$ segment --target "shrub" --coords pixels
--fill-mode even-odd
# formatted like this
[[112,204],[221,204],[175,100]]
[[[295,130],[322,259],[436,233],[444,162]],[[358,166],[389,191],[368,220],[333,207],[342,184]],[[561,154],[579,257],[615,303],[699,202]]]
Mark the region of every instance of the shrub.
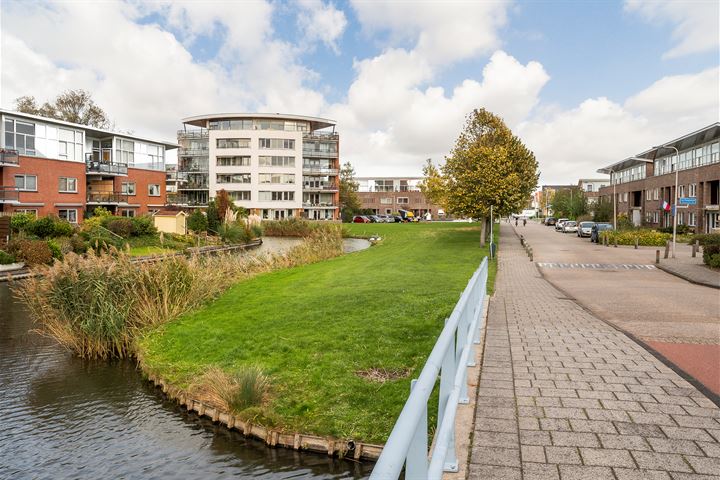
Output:
[[133,230],[132,234],[136,236],[154,235],[158,233],[157,229],[154,224],[154,221],[152,217],[148,215],[145,215],[137,217],[133,217],[130,219],[133,226]]
[[[690,227],[686,225],[677,225],[676,230],[677,234],[680,235],[685,235],[689,233],[691,233],[691,227]],[[660,232],[672,234],[673,232],[673,228],[674,227],[670,226],[668,227],[664,227],[656,229]]]
[[234,224],[222,223],[218,228],[217,232],[220,237],[224,243],[240,243],[244,241],[246,236],[244,229],[241,225]]
[[209,403],[226,411],[237,414],[248,408],[261,405],[268,391],[269,383],[268,379],[258,367],[249,367],[233,373],[227,373],[216,367],[212,367],[201,377],[198,384],[191,385],[190,390],[193,394],[200,397]]
[[187,228],[192,231],[197,233],[204,232],[208,231],[208,222],[207,218],[200,210],[196,209],[187,219]]
[[18,233],[22,231],[27,231],[29,227],[35,220],[35,215],[31,213],[16,213],[11,216],[11,220],[10,224],[12,232]]
[[699,242],[703,249],[703,261],[706,265],[713,266],[719,266],[712,263],[718,263],[717,257],[720,256],[720,234],[703,234],[692,236],[689,243]]
[[15,263],[15,257],[12,255],[4,251],[0,250],[0,265],[5,265]]
[[77,254],[81,254],[86,252],[88,248],[88,245],[79,234],[74,234],[70,239],[69,243],[71,251]]
[[633,229],[635,230],[617,231],[606,231],[602,232],[602,235],[608,237],[609,243],[614,244],[616,241],[618,245],[634,245],[637,238],[638,244],[644,246],[664,246],[667,241],[672,239],[672,235],[651,230],[639,229]]
[[53,237],[69,237],[73,235],[74,231],[74,227],[68,222],[64,220],[58,219],[54,219],[54,228]]
[[63,258],[63,253],[60,244],[55,240],[49,240],[48,239],[47,244],[51,252],[52,258],[60,260],[64,259]]
[[11,241],[8,245],[8,250],[18,259],[30,266],[45,265],[51,264],[53,259],[52,251],[47,241],[39,240],[22,239]]
[[208,229],[214,232],[218,232],[221,225],[222,224],[215,199],[214,199],[209,202],[208,207],[206,213],[208,224]]
[[124,243],[121,238],[119,238],[113,235],[107,230],[102,227],[98,226],[90,230],[86,230],[82,232],[85,239],[89,247],[97,251],[106,251],[110,249],[110,247],[121,248]]
[[323,223],[310,221],[293,217],[288,219],[281,220],[265,221],[263,223],[263,230],[265,235],[270,236],[291,236],[304,237],[310,235],[311,232],[318,228],[322,228]]
[[112,232],[124,238],[129,238],[133,233],[133,223],[131,219],[123,217],[114,217],[107,221],[104,227]]
[[43,238],[47,238],[53,236],[55,232],[55,223],[51,217],[47,216],[34,220],[28,227],[28,232],[38,237]]

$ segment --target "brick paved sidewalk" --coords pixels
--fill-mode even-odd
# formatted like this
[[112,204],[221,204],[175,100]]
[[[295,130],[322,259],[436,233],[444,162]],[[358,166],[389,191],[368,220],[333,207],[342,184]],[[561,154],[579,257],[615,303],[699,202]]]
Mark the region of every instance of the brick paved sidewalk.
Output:
[[720,289],[720,272],[716,270],[712,270],[699,263],[693,263],[683,262],[670,259],[661,261],[658,267],[662,270],[691,282],[710,287]]
[[691,385],[626,336],[588,313],[541,278],[535,266],[528,258],[509,225],[501,224],[502,237],[495,294],[490,303],[468,479],[589,479],[691,479],[720,478],[720,409]]

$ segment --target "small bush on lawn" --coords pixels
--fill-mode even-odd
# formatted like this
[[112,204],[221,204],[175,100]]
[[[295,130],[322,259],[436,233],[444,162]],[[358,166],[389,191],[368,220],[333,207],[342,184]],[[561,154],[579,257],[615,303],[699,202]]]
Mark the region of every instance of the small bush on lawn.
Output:
[[84,239],[78,234],[74,234],[69,241],[69,245],[72,252],[77,254],[81,254],[86,252],[88,248],[88,245]]
[[60,243],[55,240],[49,240],[48,239],[47,244],[51,252],[52,258],[59,260],[63,260],[63,254]]
[[716,253],[712,255],[707,256],[709,257],[705,261],[705,255],[703,256],[704,262],[705,263],[709,266],[713,268],[720,268],[720,253]]
[[42,265],[48,265],[52,263],[53,259],[53,253],[47,241],[41,240],[19,239],[21,240],[12,240],[8,245],[8,251],[18,259],[31,266]]
[[35,220],[35,215],[31,213],[16,213],[11,216],[11,221],[10,223],[11,229],[14,233],[18,233],[22,231],[27,231],[30,226]]
[[132,217],[131,220],[133,226],[133,230],[132,234],[136,236],[156,235],[158,232],[154,224],[154,221],[152,217],[148,215],[144,215],[137,217]]
[[[691,227],[690,227],[686,225],[677,225],[676,230],[677,234],[680,235],[685,235],[691,233]],[[674,227],[670,226],[668,227],[664,227],[657,229],[659,232],[672,234],[673,232],[673,228]]]
[[30,224],[28,228],[28,232],[38,237],[43,238],[47,238],[53,236],[55,232],[55,223],[51,217],[47,216],[35,220]]
[[124,242],[119,238],[113,235],[105,229],[99,226],[89,230],[83,231],[82,234],[86,241],[88,246],[96,251],[107,251],[111,246],[119,249],[123,247]]
[[689,243],[699,242],[703,249],[703,260],[705,264],[714,267],[720,267],[718,264],[720,256],[720,234],[703,234],[692,236]]
[[110,220],[105,223],[105,228],[118,235],[124,238],[129,238],[133,233],[133,223],[131,219],[123,217],[111,217]]
[[6,265],[10,264],[15,263],[15,257],[12,255],[4,251],[0,250],[0,265]]
[[201,211],[196,209],[187,219],[187,228],[191,231],[197,233],[206,232],[208,229],[208,220],[206,216]]
[[618,245],[634,245],[637,238],[639,246],[664,246],[667,240],[672,240],[672,235],[651,230],[635,229],[636,230],[616,231],[606,231],[602,232],[602,235],[606,236],[611,244],[615,244],[616,240]]
[[54,228],[53,237],[69,237],[73,235],[75,229],[70,223],[64,220],[58,219],[54,219]]

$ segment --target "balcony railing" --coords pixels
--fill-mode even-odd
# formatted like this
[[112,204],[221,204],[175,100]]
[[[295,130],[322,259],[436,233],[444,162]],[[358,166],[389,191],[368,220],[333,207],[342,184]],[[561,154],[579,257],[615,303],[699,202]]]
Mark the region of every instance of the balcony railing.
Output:
[[0,186],[0,203],[11,203],[19,201],[19,190],[15,187],[8,187]]
[[128,203],[128,195],[120,192],[96,192],[94,193],[88,193],[87,198],[87,204],[115,204]]
[[181,182],[178,186],[178,190],[208,190],[209,186],[208,182]]
[[303,188],[304,191],[338,191],[338,187],[339,186],[330,184],[328,185],[304,185]]
[[178,138],[184,139],[197,138],[208,138],[209,134],[207,130],[198,131],[194,131],[178,130],[177,133]]
[[338,158],[338,151],[332,152],[313,150],[303,150],[303,157],[309,157],[332,158]]
[[339,133],[335,132],[311,132],[313,133],[308,133],[303,136],[303,140],[337,140],[339,137]]
[[113,164],[103,163],[96,161],[90,161],[86,163],[86,172],[90,174],[113,175],[124,176],[128,174],[128,166],[124,164]]
[[339,169],[335,168],[317,167],[318,166],[303,165],[303,173],[315,173],[335,175],[339,175]]
[[207,206],[208,201],[201,201],[200,199],[191,197],[191,196],[180,194],[167,194],[166,205],[195,206]]
[[180,148],[180,150],[178,153],[178,157],[186,157],[205,156],[209,156],[209,148],[192,149],[188,149]]
[[303,202],[303,208],[337,208],[337,205],[336,205],[331,202],[319,202],[317,203]]
[[17,166],[19,163],[19,154],[17,150],[4,149],[0,149],[0,166]]

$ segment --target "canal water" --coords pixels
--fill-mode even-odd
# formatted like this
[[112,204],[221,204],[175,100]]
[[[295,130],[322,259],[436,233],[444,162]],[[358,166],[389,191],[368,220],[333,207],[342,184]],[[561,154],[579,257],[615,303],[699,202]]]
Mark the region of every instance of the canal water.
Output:
[[0,479],[87,479],[108,478],[147,479],[204,479],[227,478],[292,479],[360,479],[368,476],[373,465],[333,459],[320,455],[266,447],[263,443],[245,438],[238,433],[229,431],[182,409],[144,381],[132,361],[88,361],[73,357],[51,340],[31,331],[33,326],[26,312],[12,297],[7,283],[0,283]]

